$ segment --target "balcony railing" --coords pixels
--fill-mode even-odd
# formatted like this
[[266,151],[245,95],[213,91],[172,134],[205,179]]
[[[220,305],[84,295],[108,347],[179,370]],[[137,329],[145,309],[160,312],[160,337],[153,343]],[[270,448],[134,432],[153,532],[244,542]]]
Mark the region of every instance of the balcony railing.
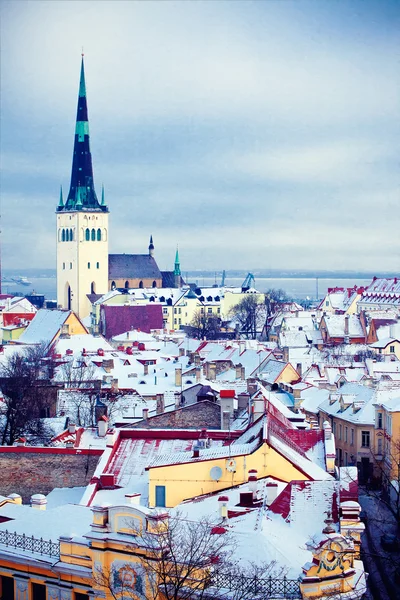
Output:
[[0,545],[4,545],[11,548],[18,549],[47,556],[59,558],[60,554],[60,546],[59,542],[53,542],[50,540],[46,540],[35,538],[32,536],[27,536],[24,534],[19,534],[5,530],[6,531],[0,531]]
[[212,574],[211,585],[219,590],[224,589],[231,591],[238,591],[243,590],[247,593],[245,597],[249,597],[248,594],[254,595],[255,598],[261,598],[264,600],[271,598],[277,599],[281,598],[287,600],[301,598],[300,583],[298,580],[289,579],[285,577],[279,578],[237,575],[239,574],[216,571]]

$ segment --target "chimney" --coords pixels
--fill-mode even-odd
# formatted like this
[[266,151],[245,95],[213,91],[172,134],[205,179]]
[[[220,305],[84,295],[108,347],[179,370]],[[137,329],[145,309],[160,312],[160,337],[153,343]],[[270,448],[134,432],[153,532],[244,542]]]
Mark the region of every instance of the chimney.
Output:
[[65,447],[70,449],[73,448],[74,448],[74,440],[70,439],[67,439],[65,442]]
[[164,394],[160,393],[159,392],[156,396],[156,413],[159,414],[164,413],[165,411],[164,398]]
[[299,377],[302,377],[302,363],[297,363],[296,368],[297,374],[298,372]]
[[194,446],[193,449],[192,459],[193,458],[198,458],[200,455],[200,448],[198,446]]
[[143,367],[143,373],[144,375],[148,375],[149,369],[149,368],[148,364],[144,364]]
[[269,507],[276,498],[278,494],[278,484],[273,482],[270,482],[266,484],[266,503]]
[[185,355],[185,349],[183,348],[179,348],[179,356],[181,357]]
[[222,427],[220,427],[224,430],[229,430],[230,428],[230,417],[231,415],[229,411],[223,411],[222,414]]
[[76,424],[72,422],[71,421],[68,425],[68,432],[71,434],[75,434],[76,432]]
[[98,421],[97,426],[98,424],[98,436],[101,437],[105,437],[107,432],[108,426],[108,419],[104,414]]
[[247,391],[250,395],[251,396],[256,393],[256,392],[258,388],[257,381],[254,379],[249,379],[251,378],[247,379]]
[[324,421],[323,423],[324,437],[325,440],[330,440],[332,437],[332,428],[329,422],[328,421]]
[[148,420],[148,416],[149,410],[148,408],[143,408],[142,413],[142,417],[144,421],[147,421]]
[[344,334],[345,336],[349,336],[349,320],[350,316],[347,314],[345,315],[344,328]]
[[194,363],[196,366],[201,365],[201,359],[200,355],[196,352],[194,354]]
[[241,368],[240,379],[244,381],[245,381],[245,368],[243,365]]
[[235,365],[235,377],[236,379],[240,379],[241,377],[241,370],[242,366],[241,363],[237,363],[239,364]]
[[216,366],[215,362],[209,362],[208,365],[208,378],[210,381],[214,381],[216,378]]
[[134,493],[130,494],[125,494],[125,499],[127,504],[135,505],[136,506],[140,505],[141,493]]
[[249,470],[248,479],[248,486],[253,495],[253,499],[257,498],[256,497],[257,487],[257,470],[253,469]]
[[240,500],[239,505],[242,506],[253,506],[253,493],[251,492],[245,491],[247,492],[240,492]]
[[26,438],[22,437],[18,438],[17,443],[16,441],[16,446],[26,446]]
[[46,510],[47,501],[46,497],[42,494],[33,494],[30,499],[31,507],[37,510]]
[[180,367],[175,369],[175,386],[177,386],[181,387],[182,383],[182,368]]
[[196,366],[195,369],[196,382],[199,382],[201,379],[201,370],[202,372],[201,366]]
[[221,496],[218,498],[219,508],[219,513],[222,520],[224,521],[227,519],[228,515],[227,504],[229,500],[228,496]]

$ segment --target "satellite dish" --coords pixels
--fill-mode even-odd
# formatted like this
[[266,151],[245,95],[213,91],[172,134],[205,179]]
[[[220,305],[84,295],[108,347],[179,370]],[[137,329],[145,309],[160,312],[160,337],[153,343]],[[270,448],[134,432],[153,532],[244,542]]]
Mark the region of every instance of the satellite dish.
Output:
[[222,475],[222,470],[219,466],[215,466],[211,468],[210,472],[210,476],[212,480],[216,481],[220,480],[220,479]]

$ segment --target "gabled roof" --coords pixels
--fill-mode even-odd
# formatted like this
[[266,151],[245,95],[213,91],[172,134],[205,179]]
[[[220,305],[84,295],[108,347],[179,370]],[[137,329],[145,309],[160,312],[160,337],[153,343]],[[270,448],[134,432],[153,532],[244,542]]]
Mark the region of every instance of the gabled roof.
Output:
[[38,344],[45,341],[49,346],[68,318],[73,313],[71,311],[40,309],[36,314],[34,318],[18,340],[18,343],[31,344]]
[[147,254],[109,254],[109,272],[108,274],[109,280],[122,279],[162,279],[161,273],[154,258]]
[[163,323],[162,304],[147,304],[145,305],[126,306],[112,305],[101,305],[101,315],[100,319],[103,335],[109,339],[133,329],[139,329],[147,333],[155,329],[163,329]]

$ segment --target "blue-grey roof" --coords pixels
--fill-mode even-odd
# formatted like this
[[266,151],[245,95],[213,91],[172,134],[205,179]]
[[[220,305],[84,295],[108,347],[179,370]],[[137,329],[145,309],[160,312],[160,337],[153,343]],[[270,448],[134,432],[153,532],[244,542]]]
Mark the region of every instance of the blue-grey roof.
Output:
[[18,341],[25,344],[38,344],[42,342],[50,344],[57,333],[68,318],[71,313],[71,311],[40,309],[24,332],[20,337]]
[[162,275],[154,258],[147,254],[109,254],[109,280],[120,279],[142,279],[144,278],[161,279]]

